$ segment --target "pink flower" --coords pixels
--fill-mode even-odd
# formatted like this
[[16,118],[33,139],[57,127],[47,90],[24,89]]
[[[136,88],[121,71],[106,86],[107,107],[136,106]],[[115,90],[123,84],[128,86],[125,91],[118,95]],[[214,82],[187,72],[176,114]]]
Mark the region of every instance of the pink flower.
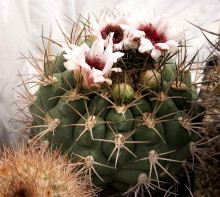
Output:
[[164,16],[157,17],[152,20],[151,20],[144,14],[140,13],[136,14],[136,17],[131,20],[136,29],[145,33],[145,37],[141,37],[139,45],[138,50],[141,54],[146,52],[150,54],[151,54],[152,58],[156,60],[158,58],[162,55],[163,55],[163,52],[172,54],[177,52],[178,50],[178,42],[182,40],[184,35],[183,34],[183,33],[178,31],[174,29],[170,29],[169,26],[167,18]]
[[75,45],[70,45],[70,48],[64,48],[64,49],[66,53],[64,56],[67,60],[64,64],[67,70],[73,70],[76,75],[80,72],[82,75],[83,82],[83,86],[87,88],[91,88],[93,86],[100,88],[100,86],[103,82],[107,82],[110,86],[112,84],[111,79],[108,78],[110,74],[111,71],[121,72],[120,68],[112,68],[115,62],[116,63],[118,59],[118,58],[122,57],[124,54],[120,52],[117,52],[113,53],[113,48],[109,45],[105,50],[104,44],[104,40],[102,39],[97,39],[92,45],[91,50],[85,43],[79,47]]
[[105,15],[104,15],[99,18],[99,22],[97,23],[98,22],[91,23],[90,28],[90,39],[98,38],[101,39],[105,40],[105,47],[109,44],[113,46],[113,50],[119,50],[128,49],[132,43],[129,32],[130,29],[128,25],[129,23],[129,18],[124,16],[116,17],[118,18],[109,17]]

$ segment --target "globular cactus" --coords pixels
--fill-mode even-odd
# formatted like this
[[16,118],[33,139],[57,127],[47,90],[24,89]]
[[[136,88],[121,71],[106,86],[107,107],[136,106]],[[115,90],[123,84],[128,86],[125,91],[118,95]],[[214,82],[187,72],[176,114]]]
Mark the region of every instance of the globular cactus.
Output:
[[39,146],[29,144],[27,145],[23,144],[12,148],[8,148],[4,146],[2,151],[0,153],[1,156],[0,161],[0,196],[3,197],[61,197],[78,197],[82,196],[89,197],[96,196],[96,191],[91,189],[89,186],[89,182],[85,180],[83,174],[80,174],[77,170],[77,165],[70,164],[65,157],[60,155],[58,151],[53,152],[53,151],[47,149],[48,144],[44,142]]
[[[39,73],[40,79],[35,83],[40,85],[38,90],[33,96],[29,91],[24,95],[29,102],[29,110],[33,119],[32,124],[27,127],[32,129],[33,140],[47,140],[72,156],[75,161],[80,161],[81,167],[80,171],[85,173],[92,185],[100,186],[105,189],[112,189],[129,195],[133,192],[137,195],[143,186],[150,196],[150,191],[156,189],[164,191],[161,180],[168,180],[178,183],[178,179],[175,174],[186,162],[188,158],[199,156],[197,147],[203,140],[198,130],[201,125],[200,120],[204,110],[197,102],[198,97],[196,84],[192,82],[190,72],[194,58],[187,63],[184,42],[176,37],[183,35],[169,28],[166,17],[158,17],[151,20],[142,15],[139,21],[137,16],[109,17],[105,15],[97,22],[85,24],[78,36],[71,34],[69,38],[63,32],[66,42],[65,46],[49,39],[49,46],[52,42],[62,46],[62,51],[58,56],[51,54],[50,50],[44,48],[44,68],[43,70],[38,59],[33,57],[29,60]],[[79,29],[80,25],[74,28]]]

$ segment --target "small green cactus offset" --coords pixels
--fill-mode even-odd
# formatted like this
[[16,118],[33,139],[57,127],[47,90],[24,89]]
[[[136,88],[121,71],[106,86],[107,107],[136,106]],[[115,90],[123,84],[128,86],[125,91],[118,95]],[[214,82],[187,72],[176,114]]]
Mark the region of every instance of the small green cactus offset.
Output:
[[[112,188],[119,192],[130,195],[133,191],[136,195],[144,187],[149,196],[152,189],[164,190],[160,182],[168,179],[178,183],[178,180],[174,174],[185,164],[187,159],[197,155],[197,142],[201,137],[198,131],[200,118],[203,110],[196,102],[198,98],[197,87],[192,81],[190,72],[193,60],[187,64],[181,40],[182,33],[172,31],[169,27],[165,17],[159,17],[149,20],[143,15],[139,16],[125,16],[116,17],[104,15],[97,21],[87,23],[77,37],[72,34],[69,38],[64,34],[66,44],[62,45],[62,52],[57,56],[53,55],[49,49],[45,49],[44,60],[44,70],[40,68],[40,62],[36,61],[32,62],[42,78],[36,83],[40,86],[38,90],[33,96],[28,92],[28,98],[31,102],[29,109],[33,119],[32,128],[33,140],[48,140],[51,145],[55,145],[71,155],[75,161],[80,161],[80,170],[86,174],[91,182],[91,186],[95,185],[105,189]],[[49,39],[49,45],[56,42]],[[142,19],[143,23],[139,21],[138,17]]]

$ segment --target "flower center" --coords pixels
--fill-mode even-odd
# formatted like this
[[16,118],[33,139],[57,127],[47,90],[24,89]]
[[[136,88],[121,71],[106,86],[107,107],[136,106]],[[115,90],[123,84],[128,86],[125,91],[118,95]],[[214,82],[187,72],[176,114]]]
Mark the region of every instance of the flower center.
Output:
[[121,27],[117,25],[114,26],[110,24],[106,26],[101,32],[102,38],[105,39],[106,39],[110,32],[114,32],[113,41],[114,44],[117,44],[123,40],[123,34],[124,32]]
[[152,24],[151,24],[144,26],[145,25],[140,25],[139,29],[137,30],[144,31],[145,33],[145,38],[149,39],[152,43],[154,45],[158,43],[165,43],[167,40],[166,36],[163,34],[165,33],[159,34],[158,33],[154,27],[153,28]]
[[86,63],[92,68],[90,69],[94,68],[98,70],[102,70],[101,71],[103,70],[105,66],[105,62],[102,61],[98,58],[94,58],[96,57],[92,58],[86,58]]

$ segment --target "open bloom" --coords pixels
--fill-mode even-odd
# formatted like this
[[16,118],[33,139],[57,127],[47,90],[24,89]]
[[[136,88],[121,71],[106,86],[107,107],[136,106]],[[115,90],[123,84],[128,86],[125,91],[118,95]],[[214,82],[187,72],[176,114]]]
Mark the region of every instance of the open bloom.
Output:
[[169,29],[168,19],[164,16],[157,17],[150,21],[149,17],[143,16],[140,13],[135,19],[136,26],[137,30],[141,31],[145,33],[145,37],[141,37],[139,47],[138,49],[140,53],[144,53],[146,52],[151,54],[152,58],[156,60],[158,58],[162,55],[163,55],[163,52],[174,53],[178,51],[178,42],[182,40],[183,36],[183,33],[178,31],[174,29]]
[[97,38],[105,40],[105,48],[108,44],[112,45],[114,50],[118,50],[127,49],[132,45],[132,41],[130,35],[130,29],[128,25],[129,23],[129,18],[124,16],[116,17],[118,18],[109,17],[105,15],[101,16],[98,23],[97,22],[91,23],[90,28],[91,33],[90,36],[91,39]]
[[75,72],[76,74],[80,72],[81,72],[82,76],[83,82],[84,87],[89,88],[93,86],[95,86],[99,88],[101,83],[106,82],[111,85],[111,81],[108,77],[110,73],[110,71],[120,72],[122,70],[119,68],[112,68],[114,63],[116,63],[118,58],[122,57],[124,54],[120,52],[117,52],[113,53],[112,46],[109,45],[105,50],[104,45],[104,40],[100,39],[97,39],[93,44],[90,50],[86,43],[85,43],[79,47],[79,46],[74,45],[70,45],[70,48],[64,48],[64,49],[66,53],[64,56],[67,60],[64,64],[67,70],[71,70]]

